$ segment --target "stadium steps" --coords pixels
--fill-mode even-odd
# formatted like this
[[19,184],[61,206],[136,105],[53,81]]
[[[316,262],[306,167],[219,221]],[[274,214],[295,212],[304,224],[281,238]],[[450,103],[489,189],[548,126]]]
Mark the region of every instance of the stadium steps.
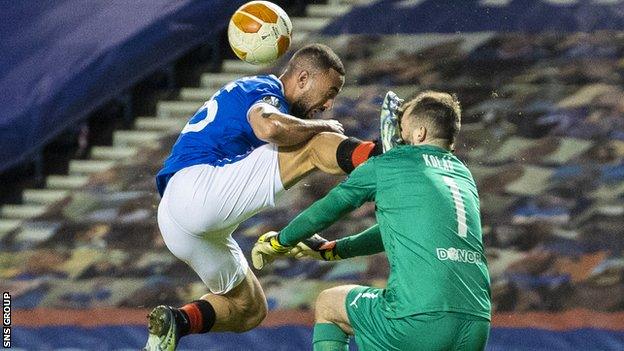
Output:
[[151,131],[129,130],[118,130],[113,133],[113,146],[119,147],[134,146],[151,146],[157,144],[159,138],[163,137],[163,133],[158,131]]
[[[176,118],[165,118],[143,117],[138,117],[135,121],[134,126],[136,130],[149,131],[158,131],[163,132],[176,131],[181,130],[186,123],[186,119]],[[194,109],[197,110],[198,106]]]
[[36,217],[41,215],[45,213],[47,206],[45,205],[16,205],[11,204],[7,205],[3,205],[0,209],[0,216],[4,219],[28,219]]
[[224,73],[231,73],[248,75],[252,75],[256,73],[260,70],[261,66],[252,65],[241,60],[224,60],[222,64],[221,71]]
[[20,243],[40,243],[45,241],[54,235],[60,225],[58,222],[54,223],[30,223],[26,222],[21,224],[21,230],[17,234],[15,238],[15,242]]
[[[183,88],[180,90],[179,99],[182,101],[192,101],[201,102],[206,101],[214,94],[216,90],[211,88]],[[199,107],[199,105],[196,106]]]
[[241,77],[240,73],[206,73],[201,75],[200,81],[201,87],[214,88],[215,90],[219,89],[228,83],[237,79]]
[[91,150],[91,159],[98,160],[122,160],[130,158],[136,156],[138,153],[138,147],[124,146],[117,147],[115,146],[94,146]]
[[[174,101],[159,101],[157,104],[157,108],[156,117],[164,119],[179,118],[181,117],[188,118],[194,114],[198,109],[201,105],[196,102],[192,102],[176,100]],[[214,94],[214,90],[207,88],[208,91],[212,91]]]
[[332,18],[341,16],[345,14],[351,10],[352,6],[347,4],[328,4],[324,5],[320,4],[311,4],[306,7],[306,15],[310,17]]
[[326,26],[332,21],[332,18],[324,17],[293,17],[291,19],[293,27],[292,38],[292,47],[295,48],[301,47],[310,36],[314,33],[318,32]]
[[[182,119],[160,119],[152,117],[138,117],[135,121],[135,130],[116,130],[113,135],[113,146],[94,146],[91,151],[91,158],[86,160],[70,160],[69,164],[68,175],[51,175],[46,178],[46,189],[25,189],[22,195],[23,205],[7,205],[0,207],[0,236],[11,231],[20,229],[25,220],[31,219],[44,214],[48,206],[70,196],[73,190],[81,189],[88,183],[89,175],[107,171],[116,165],[119,161],[131,158],[137,155],[140,146],[152,145],[160,138],[174,130],[181,128],[186,121]],[[18,235],[27,238],[44,237],[52,228],[29,228],[22,228]]]
[[293,17],[292,20],[293,29],[293,33],[297,32],[306,33],[314,32],[319,31],[329,24],[332,19],[327,17]]
[[89,177],[84,175],[51,175],[46,178],[46,189],[69,190],[78,189],[83,187],[88,183]]
[[70,160],[69,165],[69,175],[86,175],[103,172],[108,170],[115,165],[115,161],[107,160]]
[[[90,158],[86,160],[70,160],[68,175],[51,175],[46,178],[46,185],[44,189],[25,189],[22,195],[22,205],[7,205],[0,207],[0,237],[9,232],[20,229],[19,235],[26,239],[46,236],[47,229],[30,228],[25,221],[42,215],[48,206],[62,200],[87,185],[90,175],[108,170],[119,162],[125,160],[130,160],[138,154],[140,147],[156,145],[159,139],[168,134],[178,132],[201,105],[201,102],[206,101],[222,86],[242,76],[246,76],[266,71],[260,66],[256,66],[237,60],[224,60],[220,73],[206,73],[200,76],[200,88],[182,88],[177,101],[158,101],[156,116],[150,117],[136,117],[132,130],[117,130],[113,132],[113,146],[92,146],[90,153]],[[311,35],[321,30],[335,18],[348,12],[352,6],[369,2],[369,0],[331,0],[325,5],[308,5],[305,17],[292,18],[294,32],[292,48],[295,49]],[[351,95],[357,95],[357,88],[353,86]],[[347,86],[346,91],[351,91]]]
[[47,189],[25,189],[22,195],[23,204],[36,205],[49,205],[57,202],[65,198],[70,195],[69,191],[65,190]]
[[0,240],[7,234],[21,227],[22,223],[22,220],[14,219],[10,219],[2,218],[4,219],[0,219]]
[[[81,188],[87,184],[89,177],[85,175],[69,174],[71,175],[51,175],[46,178],[46,189],[25,189],[22,194],[22,204],[8,204],[0,207],[0,238],[8,233],[20,229],[17,235],[27,241],[33,238],[42,238],[56,229],[51,226],[44,225],[40,228],[23,227],[27,220],[35,218],[45,214],[49,206],[66,198],[71,195],[71,190]],[[87,173],[95,171],[94,169],[103,165],[94,166],[94,163],[89,164],[82,160],[78,161],[73,159],[70,163],[70,172]]]

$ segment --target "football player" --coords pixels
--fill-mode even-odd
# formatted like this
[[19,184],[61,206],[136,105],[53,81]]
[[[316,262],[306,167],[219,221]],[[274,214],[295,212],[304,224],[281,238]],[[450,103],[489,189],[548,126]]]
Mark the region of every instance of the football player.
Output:
[[[461,112],[459,103],[455,97],[446,93],[429,91],[420,94],[402,106],[400,121],[401,136],[407,145],[399,145],[359,167],[348,178],[303,212],[278,233],[270,232],[261,236],[252,250],[253,265],[259,269],[286,252],[297,257],[308,257],[329,261],[386,252],[390,268],[387,287],[382,289],[356,285],[344,285],[324,290],[317,299],[313,343],[314,351],[348,351],[348,335],[353,335],[360,350],[483,350],[487,342],[491,319],[490,283],[482,238],[478,192],[470,171],[452,152],[460,128]],[[330,242],[316,234],[368,201],[375,201],[377,224],[358,234]]]
[[[146,346],[147,350],[174,350],[181,337],[188,334],[225,331],[244,332],[256,327],[267,315],[267,303],[263,291],[232,234],[239,224],[263,209],[274,205],[277,197],[307,174],[316,169],[332,174],[347,174],[370,157],[382,153],[382,144],[343,136],[343,127],[338,121],[318,119],[320,113],[331,108],[344,83],[345,69],[339,57],[327,45],[313,44],[303,47],[294,54],[281,76],[265,75],[241,78],[226,85],[214,94],[195,114],[183,129],[169,156],[157,176],[157,186],[162,197],[158,210],[158,223],[164,242],[174,255],[188,264],[200,277],[211,293],[179,308],[158,305],[149,315],[149,338]],[[391,122],[386,130],[388,141],[394,130]]]

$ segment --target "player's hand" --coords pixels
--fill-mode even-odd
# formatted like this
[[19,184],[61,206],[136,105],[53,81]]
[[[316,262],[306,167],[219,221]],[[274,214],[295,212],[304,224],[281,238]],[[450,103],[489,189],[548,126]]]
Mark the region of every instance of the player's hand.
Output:
[[342,124],[338,121],[336,120],[320,120],[320,122],[325,131],[329,132],[333,132],[341,134],[345,133],[344,132],[344,128]]
[[336,245],[336,241],[329,241],[317,234],[299,243],[290,251],[290,255],[298,259],[306,258],[310,258],[318,260],[331,261],[340,260],[340,258],[335,251]]
[[279,256],[286,256],[290,251],[292,247],[285,246],[280,244],[277,238],[279,233],[274,231],[270,231],[260,236],[254,246],[251,254],[253,266],[259,270],[274,261]]

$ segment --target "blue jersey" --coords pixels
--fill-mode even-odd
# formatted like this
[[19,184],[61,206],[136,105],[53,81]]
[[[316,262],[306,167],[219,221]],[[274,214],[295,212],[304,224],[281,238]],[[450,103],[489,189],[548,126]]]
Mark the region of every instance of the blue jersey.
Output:
[[264,75],[258,76],[241,78],[226,85],[213,95],[194,115],[183,129],[163,167],[156,176],[157,187],[162,197],[168,180],[180,169],[199,164],[207,164],[215,166],[221,166],[239,161],[247,156],[256,148],[266,143],[256,137],[248,120],[248,111],[256,103],[265,102],[277,108],[284,113],[289,113],[289,106],[285,98],[281,81],[275,75]]

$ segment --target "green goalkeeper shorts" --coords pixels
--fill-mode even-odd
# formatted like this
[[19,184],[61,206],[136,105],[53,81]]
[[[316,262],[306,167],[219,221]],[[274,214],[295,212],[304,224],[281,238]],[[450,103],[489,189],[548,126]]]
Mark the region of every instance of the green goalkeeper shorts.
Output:
[[396,319],[386,318],[383,314],[381,304],[383,289],[364,287],[359,287],[351,290],[347,295],[346,308],[349,320],[354,332],[356,342],[360,351],[395,350],[409,351],[420,350],[463,350],[467,351],[484,350],[489,334],[490,322],[483,318],[467,314],[450,312],[442,312],[424,313]]

